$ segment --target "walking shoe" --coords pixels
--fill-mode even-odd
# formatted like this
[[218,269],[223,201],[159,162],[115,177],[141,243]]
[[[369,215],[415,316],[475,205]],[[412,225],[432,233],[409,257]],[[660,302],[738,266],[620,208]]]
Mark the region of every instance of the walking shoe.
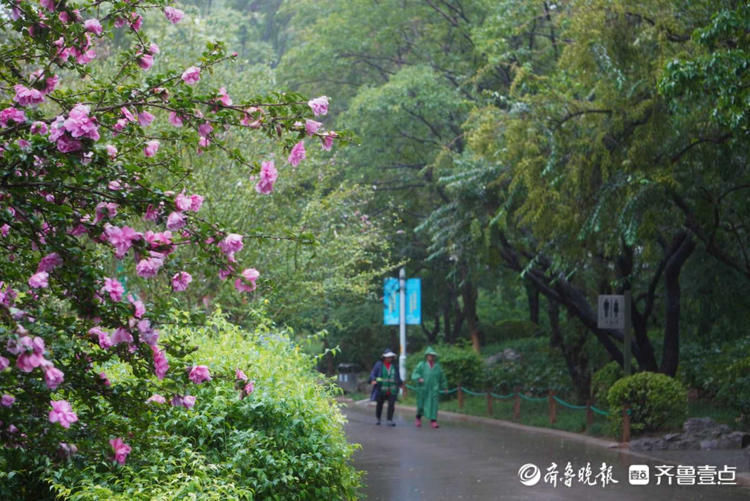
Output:
[[434,429],[440,428],[437,422],[433,420],[432,422],[431,420],[431,427]]
[[421,420],[420,418],[416,418],[415,421],[415,426],[417,427],[421,427],[422,425]]
[[379,418],[376,422],[376,425],[381,425],[381,421]]
[[395,427],[396,425],[396,424],[393,420],[389,420],[387,424],[388,426]]

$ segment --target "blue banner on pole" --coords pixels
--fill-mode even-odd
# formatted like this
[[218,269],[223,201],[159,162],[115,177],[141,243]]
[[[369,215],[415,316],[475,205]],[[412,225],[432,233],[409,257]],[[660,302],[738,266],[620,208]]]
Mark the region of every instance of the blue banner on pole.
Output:
[[415,278],[406,280],[406,323],[410,325],[417,325],[421,324],[421,279]]
[[396,278],[386,278],[384,285],[384,325],[399,325],[400,321],[399,316],[399,280]]

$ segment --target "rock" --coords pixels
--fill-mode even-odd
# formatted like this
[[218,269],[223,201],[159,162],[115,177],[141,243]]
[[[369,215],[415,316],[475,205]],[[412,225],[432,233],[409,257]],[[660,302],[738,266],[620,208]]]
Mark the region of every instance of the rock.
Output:
[[500,352],[492,355],[488,357],[484,362],[488,365],[493,365],[503,361],[520,361],[521,357],[521,354],[515,350],[511,348],[507,348]]
[[702,418],[691,418],[687,419],[683,425],[683,432],[691,434],[696,433],[712,428],[716,426],[716,422],[712,419],[708,417]]
[[676,439],[680,437],[680,434],[678,433],[671,433],[664,436],[664,440],[669,441],[675,440]]
[[704,440],[700,442],[700,449],[703,450],[711,450],[719,448],[719,442],[716,440]]

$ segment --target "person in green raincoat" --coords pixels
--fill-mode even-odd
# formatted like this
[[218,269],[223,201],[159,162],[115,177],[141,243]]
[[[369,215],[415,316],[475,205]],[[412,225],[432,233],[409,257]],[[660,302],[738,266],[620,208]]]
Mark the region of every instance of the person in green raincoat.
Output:
[[425,360],[419,362],[412,374],[412,380],[418,382],[417,397],[417,413],[415,423],[417,427],[421,427],[421,419],[423,415],[430,420],[432,428],[439,428],[437,420],[439,392],[447,387],[446,379],[443,371],[437,359],[438,355],[430,346],[425,350]]

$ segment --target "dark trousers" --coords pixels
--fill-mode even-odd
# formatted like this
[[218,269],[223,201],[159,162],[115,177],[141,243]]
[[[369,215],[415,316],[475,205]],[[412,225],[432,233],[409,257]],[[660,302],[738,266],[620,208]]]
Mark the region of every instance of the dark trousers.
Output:
[[382,391],[378,393],[376,401],[376,417],[378,421],[381,419],[383,406],[384,402],[387,400],[388,404],[387,413],[387,418],[390,422],[393,418],[395,404],[397,397],[397,393],[395,392],[390,393],[389,395]]

